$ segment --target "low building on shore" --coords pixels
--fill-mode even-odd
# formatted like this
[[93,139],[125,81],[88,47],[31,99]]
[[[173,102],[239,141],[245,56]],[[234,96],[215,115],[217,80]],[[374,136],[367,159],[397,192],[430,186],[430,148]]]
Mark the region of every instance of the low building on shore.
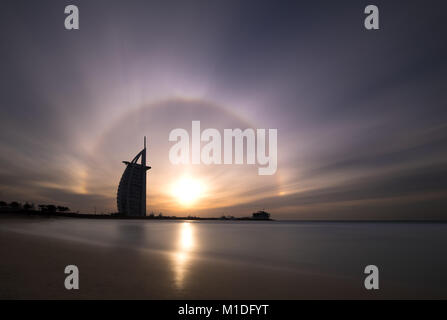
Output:
[[270,213],[267,212],[263,210],[259,211],[258,211],[252,214],[252,219],[257,220],[269,220],[270,218]]

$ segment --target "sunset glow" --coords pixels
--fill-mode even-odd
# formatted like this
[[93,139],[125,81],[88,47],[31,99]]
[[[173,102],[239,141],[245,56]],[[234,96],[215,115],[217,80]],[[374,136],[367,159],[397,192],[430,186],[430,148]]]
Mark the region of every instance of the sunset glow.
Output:
[[189,207],[196,203],[203,196],[204,190],[204,185],[200,180],[192,178],[188,176],[184,176],[173,184],[171,188],[171,194],[181,205]]
[[[27,5],[33,9],[25,9],[11,1],[4,10],[2,40],[9,45],[2,49],[2,107],[0,113],[0,201],[67,206],[74,212],[117,214],[117,190],[126,166],[121,161],[130,161],[143,147],[143,137],[147,136],[147,147],[146,214],[183,217],[188,215],[211,218],[226,216],[245,217],[263,208],[279,219],[293,220],[298,219],[444,219],[446,169],[447,109],[442,106],[446,93],[444,37],[440,32],[444,23],[438,7],[423,6],[423,14],[415,4],[404,13],[395,1],[380,9],[397,18],[387,21],[386,28],[392,32],[365,29],[363,9],[338,4],[325,11],[315,4],[263,2],[259,10],[252,10],[257,5],[230,1],[190,3],[181,0],[169,6],[163,2],[137,1],[131,5],[118,1],[104,10],[94,9],[95,3],[83,5],[81,20],[91,21],[77,30],[64,29],[64,12],[51,3]],[[318,11],[318,23],[311,15]]]

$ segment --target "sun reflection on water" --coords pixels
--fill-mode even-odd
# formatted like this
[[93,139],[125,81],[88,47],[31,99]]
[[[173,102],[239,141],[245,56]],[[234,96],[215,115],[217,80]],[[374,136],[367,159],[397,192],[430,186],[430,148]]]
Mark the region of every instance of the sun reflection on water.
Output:
[[194,230],[193,223],[185,222],[179,225],[179,232],[177,248],[174,254],[174,259],[173,268],[175,280],[175,284],[178,289],[183,289],[187,272],[189,267],[191,251],[192,251],[195,245]]

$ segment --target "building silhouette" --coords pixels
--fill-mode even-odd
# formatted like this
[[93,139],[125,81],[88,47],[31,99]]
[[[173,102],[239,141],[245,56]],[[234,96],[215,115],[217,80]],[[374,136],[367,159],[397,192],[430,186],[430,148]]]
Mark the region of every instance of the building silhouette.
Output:
[[[146,165],[146,137],[144,137],[144,148],[134,157],[132,161],[122,161],[126,166],[119,184],[117,194],[117,205],[119,214],[127,216],[146,216],[146,171],[152,167]],[[141,163],[138,162],[141,157]]]
[[269,220],[270,218],[270,213],[267,212],[263,210],[259,211],[258,211],[252,214],[252,219],[257,220]]

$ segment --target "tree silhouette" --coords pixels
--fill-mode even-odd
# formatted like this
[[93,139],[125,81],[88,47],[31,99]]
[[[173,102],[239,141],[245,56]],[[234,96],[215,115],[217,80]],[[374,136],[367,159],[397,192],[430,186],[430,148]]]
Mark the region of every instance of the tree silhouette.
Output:
[[14,201],[10,203],[9,206],[14,209],[16,209],[20,208],[20,203],[16,202],[18,201]]
[[28,202],[23,205],[23,209],[27,210],[31,210],[34,209],[34,204],[29,204]]

